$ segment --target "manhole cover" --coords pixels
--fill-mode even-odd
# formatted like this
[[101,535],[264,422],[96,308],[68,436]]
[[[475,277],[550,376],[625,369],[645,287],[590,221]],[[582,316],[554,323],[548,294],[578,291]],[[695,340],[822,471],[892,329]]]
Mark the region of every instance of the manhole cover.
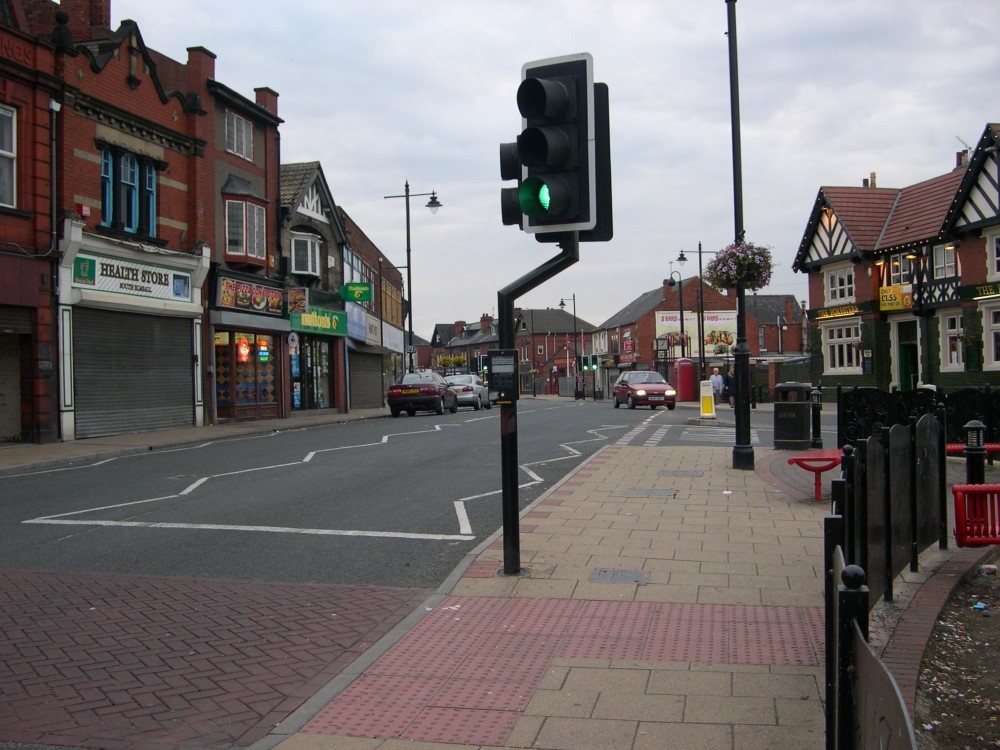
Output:
[[661,470],[658,475],[661,477],[703,477],[704,472],[700,470]]
[[600,569],[596,569],[590,578],[591,582],[604,583],[645,584],[649,582],[649,572],[639,571]]

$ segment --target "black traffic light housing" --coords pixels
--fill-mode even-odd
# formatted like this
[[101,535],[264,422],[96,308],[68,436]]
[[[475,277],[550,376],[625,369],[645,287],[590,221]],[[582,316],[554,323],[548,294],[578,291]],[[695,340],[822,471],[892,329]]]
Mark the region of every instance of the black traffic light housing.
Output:
[[517,93],[518,110],[522,116],[523,130],[514,143],[500,144],[501,176],[503,180],[518,179],[518,188],[503,188],[501,194],[502,221],[506,225],[519,224],[525,232],[542,234],[593,230],[597,222],[597,202],[595,170],[593,63],[588,52],[525,63],[522,67],[522,80]]

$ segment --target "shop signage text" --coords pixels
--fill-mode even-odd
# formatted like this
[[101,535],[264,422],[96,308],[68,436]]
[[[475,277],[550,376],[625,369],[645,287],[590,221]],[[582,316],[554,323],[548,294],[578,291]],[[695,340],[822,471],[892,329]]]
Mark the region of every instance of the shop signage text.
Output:
[[846,305],[842,306],[828,308],[817,311],[816,316],[817,319],[822,319],[851,316],[859,314],[861,311],[857,305]]
[[220,277],[218,281],[217,302],[218,307],[278,316],[282,315],[283,299],[282,289],[227,277]]
[[342,311],[319,308],[307,308],[305,312],[291,313],[289,317],[291,329],[297,331],[336,336],[345,336],[347,331],[346,314]]
[[191,277],[189,273],[116,258],[79,254],[74,258],[72,286],[79,288],[89,288],[105,292],[191,302]]

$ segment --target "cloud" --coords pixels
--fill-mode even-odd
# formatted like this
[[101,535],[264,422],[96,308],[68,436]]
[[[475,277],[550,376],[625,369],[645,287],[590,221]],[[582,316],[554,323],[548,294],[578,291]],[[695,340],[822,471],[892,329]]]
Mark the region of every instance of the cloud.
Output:
[[[174,0],[168,4],[115,0],[112,12],[137,21],[147,45],[182,61],[192,45],[216,52],[218,80],[248,97],[261,85],[279,92],[283,162],[320,160],[335,197],[393,263],[406,263],[403,202],[382,197],[402,193],[406,179],[415,193],[436,190],[445,208],[432,217],[415,198],[411,204],[415,331],[427,338],[435,323],[468,320],[495,309],[497,291],[553,255],[556,249],[500,222],[498,145],[513,140],[521,126],[514,99],[523,62],[573,52],[593,53],[596,79],[610,85],[615,224],[614,241],[582,245],[581,262],[517,301],[524,307],[553,306],[575,292],[579,317],[597,324],[665,278],[680,250],[713,252],[733,240],[734,222],[727,3],[702,0],[494,0],[421,4],[390,0],[300,0],[294,7],[268,2]],[[743,0],[736,7],[744,219],[749,239],[773,247],[781,267],[767,292],[806,297],[805,277],[789,270],[817,191],[821,185],[858,185],[874,171],[880,186],[901,187],[950,171],[962,140],[974,145],[986,123],[998,119],[989,86],[1000,66],[1000,49],[977,30],[1000,27],[1000,4],[965,0],[902,0],[777,3]]]

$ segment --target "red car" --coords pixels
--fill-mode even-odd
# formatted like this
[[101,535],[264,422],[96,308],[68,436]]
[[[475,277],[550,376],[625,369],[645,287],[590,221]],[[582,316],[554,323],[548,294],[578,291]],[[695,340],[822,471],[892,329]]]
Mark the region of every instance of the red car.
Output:
[[387,401],[392,417],[398,417],[401,411],[405,411],[410,416],[414,416],[417,411],[434,411],[438,414],[443,414],[446,408],[452,413],[456,413],[458,408],[457,397],[440,374],[429,372],[406,373],[387,390]]
[[653,371],[634,371],[622,373],[614,384],[612,396],[614,408],[619,408],[623,402],[631,409],[641,406],[649,406],[652,410],[660,406],[665,406],[670,410],[674,410],[676,405],[676,391],[660,373]]

